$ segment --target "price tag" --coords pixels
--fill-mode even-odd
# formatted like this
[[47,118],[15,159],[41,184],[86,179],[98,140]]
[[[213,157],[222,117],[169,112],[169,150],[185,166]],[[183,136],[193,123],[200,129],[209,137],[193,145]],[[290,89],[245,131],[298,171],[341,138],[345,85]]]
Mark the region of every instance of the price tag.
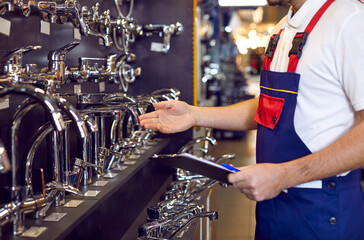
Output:
[[98,195],[101,191],[93,190],[89,190],[83,195],[86,197],[94,197]]
[[108,182],[109,181],[103,181],[99,180],[101,181],[97,181],[93,184],[92,185],[97,187],[101,187],[106,185]]
[[40,32],[43,34],[50,35],[50,23],[45,21],[42,21],[41,19],[41,23]]
[[128,167],[126,166],[118,166],[114,168],[111,170],[121,171],[126,169]]
[[47,231],[47,227],[37,227],[33,226],[31,227],[23,233],[22,234],[21,236],[23,237],[27,237],[36,238],[40,236],[46,229]]
[[[136,161],[128,160],[127,160],[123,162],[124,164],[128,165],[132,165],[136,163]],[[137,155],[136,154],[136,156],[137,156]]]
[[3,18],[0,18],[0,33],[1,33],[7,36],[10,36],[11,23],[12,22],[8,20]]
[[69,207],[74,208],[79,206],[83,201],[84,200],[71,200],[65,204],[64,207]]
[[74,93],[76,94],[81,93],[81,85],[80,84],[76,84],[75,86],[74,84]]
[[151,45],[151,46],[150,50],[156,52],[163,52],[163,44],[161,43],[156,42],[152,42]]
[[99,91],[101,92],[105,92],[105,82],[101,81],[103,82],[99,82]]
[[3,98],[0,102],[0,110],[9,108],[9,97],[5,97],[7,98]]
[[99,41],[99,45],[104,45],[104,42],[102,38],[99,38],[98,43]]
[[118,174],[116,173],[106,173],[106,174],[102,176],[105,178],[111,178],[111,179],[116,177]]
[[74,39],[77,40],[81,40],[81,34],[78,28],[74,28]]
[[53,213],[51,214],[47,217],[44,219],[44,221],[48,221],[57,222],[65,216],[68,214],[66,213]]

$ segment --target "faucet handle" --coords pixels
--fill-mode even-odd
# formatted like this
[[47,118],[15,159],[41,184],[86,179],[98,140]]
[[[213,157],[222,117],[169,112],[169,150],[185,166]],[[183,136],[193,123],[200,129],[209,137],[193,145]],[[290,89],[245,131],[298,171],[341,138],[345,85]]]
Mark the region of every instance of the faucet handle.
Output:
[[58,60],[64,61],[65,59],[65,55],[80,44],[80,42],[75,42],[77,41],[73,42],[72,42],[58,49],[50,51],[48,57],[49,60],[52,61],[60,61]]

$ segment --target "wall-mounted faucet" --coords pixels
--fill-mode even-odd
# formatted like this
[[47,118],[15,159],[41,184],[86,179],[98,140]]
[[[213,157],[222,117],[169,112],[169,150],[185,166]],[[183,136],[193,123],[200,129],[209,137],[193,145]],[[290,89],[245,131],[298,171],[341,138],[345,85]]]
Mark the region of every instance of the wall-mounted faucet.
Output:
[[157,34],[163,38],[162,48],[158,51],[165,53],[169,52],[170,47],[170,44],[171,36],[181,34],[183,31],[183,25],[179,22],[175,22],[177,23],[169,25],[157,24],[151,24],[143,25],[143,34],[146,36],[152,36],[153,34]]

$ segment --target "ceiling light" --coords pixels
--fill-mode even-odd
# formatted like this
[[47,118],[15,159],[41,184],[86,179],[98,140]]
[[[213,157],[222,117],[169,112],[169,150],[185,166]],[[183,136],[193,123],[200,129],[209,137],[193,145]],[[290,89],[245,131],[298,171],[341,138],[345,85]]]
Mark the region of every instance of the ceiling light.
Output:
[[219,5],[223,7],[246,7],[259,6],[263,6],[267,4],[267,1],[265,0],[219,0]]

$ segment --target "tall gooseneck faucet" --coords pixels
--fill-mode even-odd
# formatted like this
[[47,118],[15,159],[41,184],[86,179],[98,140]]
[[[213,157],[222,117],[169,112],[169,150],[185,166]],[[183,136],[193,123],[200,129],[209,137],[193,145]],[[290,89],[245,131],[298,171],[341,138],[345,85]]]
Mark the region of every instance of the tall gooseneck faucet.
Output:
[[[54,126],[58,131],[62,131],[64,128],[64,122],[60,111],[57,106],[51,98],[41,89],[29,86],[15,84],[12,86],[3,88],[0,93],[0,98],[9,95],[21,95],[32,98],[38,102],[45,108],[47,113],[50,117],[51,121]],[[22,119],[28,111],[17,111],[13,117],[13,124],[11,128],[11,153],[12,175],[12,181],[11,194],[12,199],[16,199],[19,193],[17,187],[17,172],[19,159],[18,140],[19,127]],[[17,235],[24,231],[24,225],[17,223],[22,221],[20,214],[20,212],[15,212],[16,216],[14,222],[13,233]],[[27,109],[29,110],[34,107],[34,103],[32,106]]]

